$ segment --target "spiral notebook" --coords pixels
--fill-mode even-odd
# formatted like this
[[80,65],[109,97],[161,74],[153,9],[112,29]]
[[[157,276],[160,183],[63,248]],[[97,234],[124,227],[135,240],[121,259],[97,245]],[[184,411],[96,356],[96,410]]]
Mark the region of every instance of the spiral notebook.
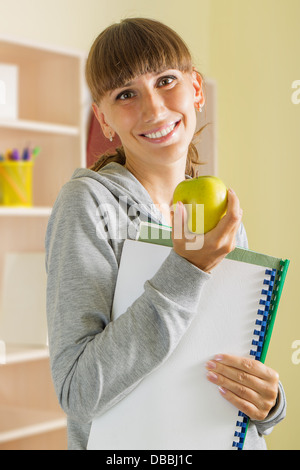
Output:
[[[248,417],[240,412],[221,396],[217,387],[206,379],[205,363],[217,353],[225,353],[247,356],[264,362],[269,344],[289,261],[276,258],[240,248],[236,248],[214,269],[210,280],[204,285],[197,314],[175,350],[165,362],[140,382],[137,387],[113,407],[93,421],[87,449],[124,450],[148,450],[243,449],[247,431]],[[117,320],[143,291],[144,282],[153,276],[170,252],[172,243],[169,228],[142,224],[139,241],[126,240],[123,248],[113,306],[113,321]]]

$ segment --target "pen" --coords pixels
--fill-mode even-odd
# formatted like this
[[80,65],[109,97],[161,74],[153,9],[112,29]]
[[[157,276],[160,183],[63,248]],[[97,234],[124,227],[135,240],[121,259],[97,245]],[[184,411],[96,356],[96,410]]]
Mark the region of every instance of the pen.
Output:
[[19,153],[17,149],[13,149],[11,155],[11,160],[16,161],[20,160],[20,158]]
[[40,147],[35,147],[32,152],[32,161],[36,161],[35,160],[39,154],[41,150]]
[[25,148],[22,155],[22,160],[28,161],[30,158],[30,153],[28,148]]
[[4,159],[6,160],[10,160],[11,158],[12,151],[11,149],[7,149],[5,152]]

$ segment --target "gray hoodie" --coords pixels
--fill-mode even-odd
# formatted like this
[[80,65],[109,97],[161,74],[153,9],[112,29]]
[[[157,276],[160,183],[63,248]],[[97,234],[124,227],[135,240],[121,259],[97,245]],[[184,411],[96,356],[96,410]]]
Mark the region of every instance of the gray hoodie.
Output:
[[[68,449],[86,449],[92,420],[103,413],[129,393],[142,379],[166,360],[172,352],[189,326],[197,310],[203,284],[209,281],[210,275],[197,268],[171,250],[170,254],[153,278],[145,283],[144,292],[129,309],[114,322],[110,318],[113,297],[123,243],[126,238],[136,238],[141,220],[164,223],[161,213],[156,209],[147,191],[127,169],[117,163],[110,163],[98,172],[86,169],[78,169],[60,191],[49,221],[46,237],[46,267],[48,276],[47,295],[47,308],[51,370],[58,399],[68,418]],[[270,432],[273,426],[283,418],[285,413],[285,397],[281,386],[277,405],[267,419],[258,423],[250,423],[244,448],[266,448],[262,434]],[[247,247],[247,238],[242,224],[236,238],[238,246]]]

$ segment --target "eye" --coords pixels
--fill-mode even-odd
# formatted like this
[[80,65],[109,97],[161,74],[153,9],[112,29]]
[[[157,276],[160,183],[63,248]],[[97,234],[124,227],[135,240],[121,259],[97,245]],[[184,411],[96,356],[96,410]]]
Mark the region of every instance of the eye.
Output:
[[174,76],[170,75],[171,76],[165,76],[159,79],[158,84],[158,86],[162,86],[163,87],[168,85],[174,82],[174,81],[178,79]]
[[126,90],[122,92],[117,95],[116,100],[127,100],[134,97],[135,96],[134,92],[129,90]]

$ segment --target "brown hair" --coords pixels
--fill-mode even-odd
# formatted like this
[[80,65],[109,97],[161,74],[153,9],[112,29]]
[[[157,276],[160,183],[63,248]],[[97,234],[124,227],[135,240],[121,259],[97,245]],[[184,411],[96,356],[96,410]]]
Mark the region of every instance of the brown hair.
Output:
[[[133,18],[123,20],[106,28],[96,39],[91,47],[86,66],[86,79],[95,103],[99,104],[103,96],[109,91],[121,87],[132,79],[142,74],[154,72],[159,73],[167,69],[175,69],[185,72],[192,72],[193,68],[191,55],[185,43],[175,31],[158,21],[144,18]],[[103,154],[91,168],[96,171],[111,161],[116,161],[124,165],[126,160],[124,149],[120,146],[114,155]],[[186,172],[193,177],[197,175],[197,165],[200,165],[197,149],[192,141],[189,147]],[[198,136],[203,128],[196,132]]]

